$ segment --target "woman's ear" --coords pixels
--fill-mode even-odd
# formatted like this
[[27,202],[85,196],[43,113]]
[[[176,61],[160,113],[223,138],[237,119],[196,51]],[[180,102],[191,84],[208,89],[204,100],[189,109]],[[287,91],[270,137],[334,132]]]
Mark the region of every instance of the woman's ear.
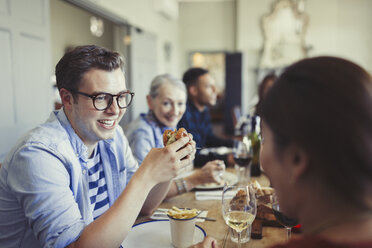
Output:
[[309,164],[309,158],[307,154],[302,149],[298,148],[297,149],[295,152],[293,159],[293,172],[292,174],[294,178],[296,181],[300,179],[305,173],[308,168]]
[[65,89],[66,88],[61,88],[59,91],[60,96],[62,103],[63,106],[67,109],[71,109],[71,107],[74,102],[73,96],[72,96],[71,92]]
[[151,96],[149,95],[146,96],[148,107],[150,110],[153,110],[153,100]]
[[309,164],[309,158],[308,156],[303,149],[297,146],[293,145],[291,145],[288,149],[288,154],[287,161],[289,165],[289,171],[291,180],[296,181],[300,179],[304,174],[308,168]]

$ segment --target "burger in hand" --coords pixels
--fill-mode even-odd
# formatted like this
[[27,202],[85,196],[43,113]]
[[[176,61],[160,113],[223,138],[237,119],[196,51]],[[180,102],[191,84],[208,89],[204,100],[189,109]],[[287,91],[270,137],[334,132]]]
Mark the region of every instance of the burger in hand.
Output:
[[187,137],[188,136],[187,131],[183,128],[179,128],[177,131],[177,129],[173,131],[174,130],[165,130],[163,134],[163,142],[164,146],[165,146],[169,145],[173,143],[177,140],[183,137]]

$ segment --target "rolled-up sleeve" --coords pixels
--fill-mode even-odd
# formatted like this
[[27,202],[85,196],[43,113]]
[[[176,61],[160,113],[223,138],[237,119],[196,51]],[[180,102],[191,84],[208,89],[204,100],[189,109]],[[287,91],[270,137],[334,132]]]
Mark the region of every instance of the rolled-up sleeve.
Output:
[[57,156],[41,145],[27,145],[20,148],[15,154],[12,159],[12,166],[9,168],[7,181],[10,189],[16,197],[24,211],[28,224],[31,228],[35,236],[43,247],[64,247],[75,241],[79,236],[85,226],[84,222],[70,186],[70,176],[66,168]]

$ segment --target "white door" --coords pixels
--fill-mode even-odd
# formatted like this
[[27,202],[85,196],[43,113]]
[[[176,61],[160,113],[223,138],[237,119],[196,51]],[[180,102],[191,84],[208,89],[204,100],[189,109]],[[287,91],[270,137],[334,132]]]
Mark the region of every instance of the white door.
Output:
[[5,155],[15,143],[18,138],[28,130],[41,122],[45,121],[53,107],[52,104],[52,86],[49,79],[52,72],[50,64],[49,23],[49,0],[0,0],[0,114],[1,118],[0,125],[0,163]]
[[135,96],[131,105],[130,108],[129,114],[125,117],[128,122],[128,120],[136,119],[140,113],[146,113],[148,109],[146,99],[146,95],[148,94],[150,86],[152,79],[156,76],[157,70],[156,62],[157,60],[156,56],[157,54],[156,50],[157,48],[156,39],[156,35],[132,27],[131,30],[130,61],[129,71],[130,77],[130,81],[128,85],[129,89],[135,92]]

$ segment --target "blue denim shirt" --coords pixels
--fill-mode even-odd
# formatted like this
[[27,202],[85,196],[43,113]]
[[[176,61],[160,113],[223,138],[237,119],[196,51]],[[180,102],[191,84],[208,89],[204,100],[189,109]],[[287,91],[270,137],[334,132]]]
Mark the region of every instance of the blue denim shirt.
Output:
[[196,147],[215,147],[224,146],[233,147],[233,140],[228,140],[222,139],[218,137],[213,133],[212,124],[208,107],[206,107],[201,113],[195,106],[189,98],[186,105],[186,110],[182,118],[178,123],[177,127],[179,128],[183,127],[190,133],[193,135],[193,139],[196,143]]
[[160,148],[164,147],[163,142],[163,133],[166,129],[170,129],[174,130],[174,128],[168,127],[163,125],[158,121],[156,119],[152,113],[148,112],[147,114],[142,113],[139,117],[130,123],[125,129],[125,134],[128,139],[130,145],[134,156],[137,160],[140,165],[148,153],[152,148]]
[[[0,247],[26,247],[30,248],[37,247],[65,247],[77,239],[86,225],[93,221],[88,194],[87,151],[86,147],[71,126],[63,110],[52,112],[48,120],[31,131],[18,141],[16,145],[7,156],[0,170]],[[108,194],[111,206],[125,187],[129,180],[138,168],[138,164],[132,155],[131,150],[120,126],[116,131],[114,139],[98,141],[101,154],[103,167],[106,179]]]

